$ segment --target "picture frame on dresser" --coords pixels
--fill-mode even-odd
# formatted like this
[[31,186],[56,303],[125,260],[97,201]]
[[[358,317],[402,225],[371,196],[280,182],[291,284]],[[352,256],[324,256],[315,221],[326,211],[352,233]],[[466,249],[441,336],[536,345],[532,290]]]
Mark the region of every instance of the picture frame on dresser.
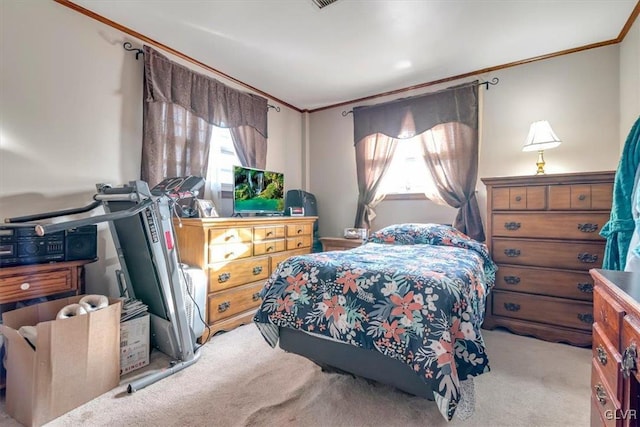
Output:
[[198,209],[199,217],[204,218],[218,217],[219,216],[215,207],[213,201],[205,199],[197,199],[196,202]]
[[487,242],[492,258],[498,266],[495,285],[489,295],[483,329],[502,327],[512,332],[554,342],[562,342],[578,346],[590,346],[592,342],[593,302],[593,280],[589,274],[590,269],[601,267],[606,240],[598,234],[610,216],[615,171],[486,178],[480,178],[487,188]]

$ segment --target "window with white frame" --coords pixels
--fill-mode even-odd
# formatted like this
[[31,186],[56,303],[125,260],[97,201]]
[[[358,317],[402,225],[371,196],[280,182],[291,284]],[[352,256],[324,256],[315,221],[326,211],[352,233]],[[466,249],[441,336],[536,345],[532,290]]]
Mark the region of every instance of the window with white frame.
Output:
[[214,201],[217,201],[221,192],[228,192],[233,191],[234,184],[233,179],[233,166],[241,164],[232,141],[230,130],[227,128],[213,126],[210,143],[210,147],[207,182],[211,183],[210,188]]
[[398,140],[394,154],[389,167],[382,179],[378,193],[393,196],[397,196],[413,194],[433,194],[435,187],[430,174],[423,159],[424,153],[423,145],[419,137]]

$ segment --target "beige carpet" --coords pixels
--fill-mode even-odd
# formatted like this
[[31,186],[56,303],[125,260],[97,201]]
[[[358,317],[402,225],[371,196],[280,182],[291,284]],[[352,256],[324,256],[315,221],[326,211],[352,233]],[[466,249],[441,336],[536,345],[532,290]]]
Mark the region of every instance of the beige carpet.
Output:
[[[254,325],[246,325],[228,333],[216,336],[202,350],[201,359],[194,365],[133,394],[126,394],[126,386],[131,378],[141,375],[138,371],[123,379],[121,386],[47,424],[47,427],[68,426],[385,426],[528,426],[587,426],[589,422],[589,386],[591,350],[545,342],[500,331],[484,331],[492,372],[476,378],[476,410],[470,419],[463,421],[456,419],[448,423],[440,416],[435,403],[401,393],[384,386],[373,386],[362,380],[343,375],[322,373],[317,366],[303,358],[268,346]],[[1,398],[0,426],[19,426],[4,411],[4,396]],[[164,354],[153,351],[151,368],[165,366]]]

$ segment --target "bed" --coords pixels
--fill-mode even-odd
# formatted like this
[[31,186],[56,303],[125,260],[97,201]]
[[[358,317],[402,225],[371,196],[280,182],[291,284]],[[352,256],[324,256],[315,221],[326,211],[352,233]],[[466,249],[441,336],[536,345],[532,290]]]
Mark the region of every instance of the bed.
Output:
[[486,297],[494,283],[496,268],[485,245],[472,239],[450,226],[435,224],[397,224],[371,234],[362,246],[345,251],[334,251],[295,256],[281,263],[267,281],[261,293],[262,302],[253,319],[268,343],[274,348],[279,342],[281,349],[305,356],[326,370],[344,372],[393,386],[408,393],[436,401],[439,410],[447,420],[452,420],[467,384],[476,376],[490,371],[480,327],[484,317]]

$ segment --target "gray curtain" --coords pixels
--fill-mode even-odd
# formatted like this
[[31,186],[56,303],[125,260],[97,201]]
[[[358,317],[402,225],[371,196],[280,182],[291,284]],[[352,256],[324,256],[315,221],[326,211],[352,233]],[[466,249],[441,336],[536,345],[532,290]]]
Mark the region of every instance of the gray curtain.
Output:
[[[445,135],[439,143],[439,152],[429,152],[429,147],[425,144],[427,166],[435,180],[442,202],[459,209],[454,226],[476,240],[483,241],[485,238],[475,191],[478,163],[478,81],[436,92],[393,101],[372,106],[354,108],[354,137],[356,148],[371,135],[382,134],[392,138],[405,138],[409,135],[421,135],[439,125],[445,125]],[[358,177],[360,192],[357,212],[361,212],[361,202],[367,199]],[[356,225],[364,223],[356,214]],[[379,161],[385,163],[381,157]]]
[[263,97],[231,88],[214,79],[171,61],[150,47],[144,46],[145,67],[143,135],[141,178],[152,186],[169,176],[199,175],[206,176],[211,132],[211,125],[230,129],[239,158],[248,163],[243,166],[258,167],[266,163],[267,127],[267,100]]
[[356,157],[357,178],[359,193],[356,216],[354,224],[355,228],[370,228],[371,222],[375,217],[375,213],[373,209],[380,200],[376,198],[377,191],[382,178],[389,166],[396,146],[396,141],[392,138],[382,134],[378,133],[363,138],[355,147]]

